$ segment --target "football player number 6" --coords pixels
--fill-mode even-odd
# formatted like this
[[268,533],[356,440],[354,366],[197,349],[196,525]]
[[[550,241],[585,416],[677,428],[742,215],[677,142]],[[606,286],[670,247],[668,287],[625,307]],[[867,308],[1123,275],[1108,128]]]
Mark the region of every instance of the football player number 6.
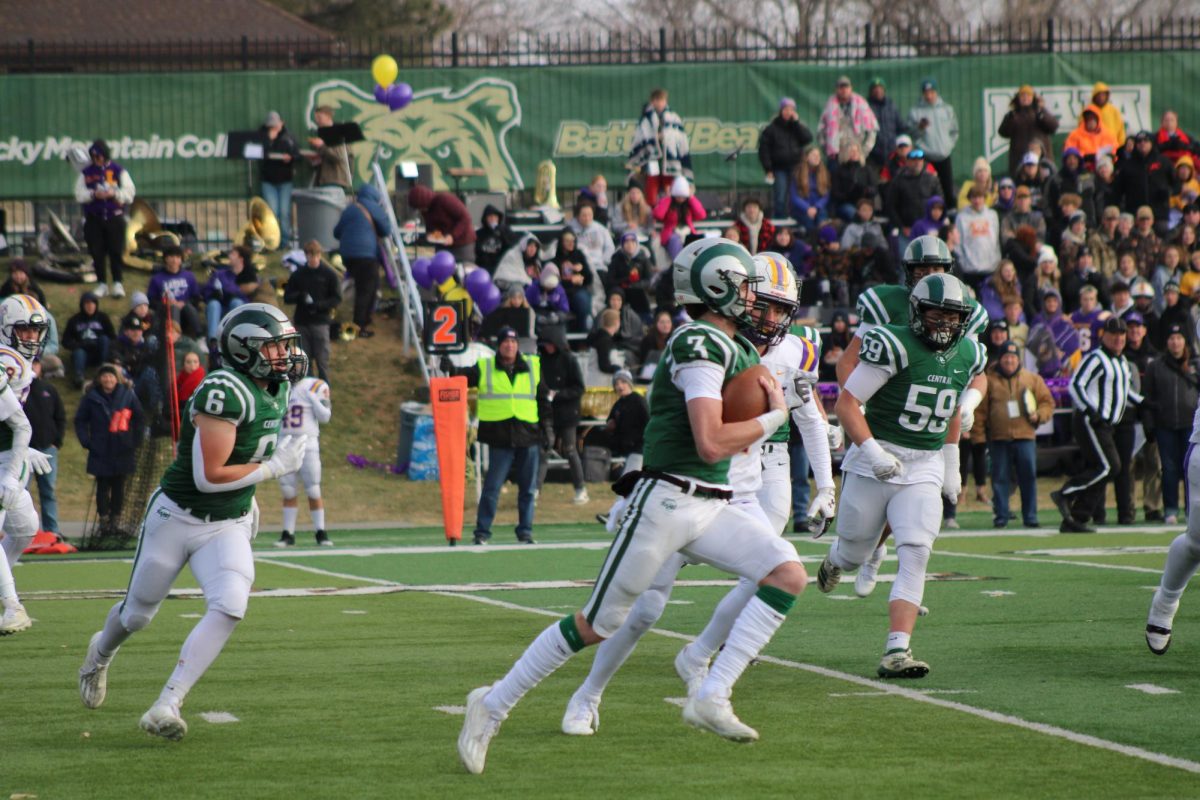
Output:
[[220,416],[224,409],[225,392],[219,390],[213,390],[208,393],[204,408],[205,413],[214,416]]
[[[934,388],[914,385],[910,388],[905,407],[905,413],[901,414],[898,421],[902,427],[915,432],[925,432],[940,433],[946,430],[948,422],[952,415],[957,401],[957,390],[947,388],[940,391]],[[925,397],[932,394],[932,398]]]

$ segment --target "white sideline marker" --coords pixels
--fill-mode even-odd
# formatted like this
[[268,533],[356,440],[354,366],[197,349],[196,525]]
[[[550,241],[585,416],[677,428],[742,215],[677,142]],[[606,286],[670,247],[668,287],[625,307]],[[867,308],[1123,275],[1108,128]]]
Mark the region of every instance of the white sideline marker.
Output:
[[348,615],[365,615],[369,613],[365,610],[351,609],[344,609],[342,613]]
[[1017,593],[1011,591],[1003,590],[983,590],[980,594],[993,598],[998,598],[1008,596],[1013,596]]
[[199,713],[201,719],[212,724],[230,724],[240,722],[239,718],[228,712],[220,711],[208,711]]
[[466,714],[466,707],[463,705],[444,705],[433,707],[433,710],[450,715],[456,715],[461,716]]
[[[882,697],[891,696],[892,693],[883,691],[864,691],[860,692],[832,692],[828,694],[829,697],[834,698],[869,697]],[[928,695],[942,694],[946,695],[978,693],[978,690],[970,689],[929,689],[927,690],[917,690],[919,694]]]
[[1177,690],[1148,683],[1141,683],[1137,684],[1128,684],[1125,688],[1136,690],[1151,695],[1159,695],[1176,694],[1181,693]]
[[201,619],[202,615],[198,613],[183,613],[179,614],[179,618],[190,619]]

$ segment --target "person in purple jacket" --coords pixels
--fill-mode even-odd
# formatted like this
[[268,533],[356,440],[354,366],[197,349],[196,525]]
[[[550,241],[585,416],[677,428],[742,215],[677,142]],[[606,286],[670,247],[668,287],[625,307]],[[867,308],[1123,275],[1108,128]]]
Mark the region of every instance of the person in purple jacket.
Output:
[[526,289],[526,298],[529,305],[539,317],[553,314],[555,312],[561,315],[569,314],[569,303],[567,295],[561,284],[559,268],[553,264],[546,264],[542,269],[538,282],[530,284]]
[[218,351],[217,339],[221,318],[231,310],[248,302],[250,297],[257,288],[258,282],[256,271],[252,264],[252,253],[248,248],[239,245],[229,251],[229,267],[215,270],[203,290],[207,328],[207,335],[210,357]]
[[171,318],[179,323],[184,334],[193,338],[198,338],[203,330],[197,308],[193,303],[198,303],[202,299],[199,287],[194,274],[189,270],[182,270],[183,254],[182,249],[176,246],[164,250],[164,268],[155,272],[151,277],[147,291],[153,311],[169,311]]
[[75,187],[75,199],[83,205],[85,241],[94,264],[98,282],[93,292],[99,297],[104,297],[110,289],[106,272],[106,260],[111,263],[112,279],[111,291],[115,298],[126,296],[122,281],[126,240],[125,207],[134,201],[136,190],[129,173],[118,163],[111,161],[111,151],[104,140],[97,138],[89,148],[91,163],[82,170]]

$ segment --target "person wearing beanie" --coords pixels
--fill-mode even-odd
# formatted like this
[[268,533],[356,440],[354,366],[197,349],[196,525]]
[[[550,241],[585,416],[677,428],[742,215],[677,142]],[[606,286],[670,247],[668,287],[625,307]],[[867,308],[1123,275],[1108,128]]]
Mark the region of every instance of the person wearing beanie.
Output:
[[1123,147],[1127,137],[1125,121],[1119,108],[1111,102],[1111,91],[1109,86],[1101,81],[1097,81],[1092,88],[1092,101],[1090,106],[1096,110],[1101,128],[1114,138],[1117,149]]
[[814,140],[811,131],[801,122],[797,113],[795,101],[788,96],[780,100],[778,115],[760,132],[758,147],[758,157],[764,172],[766,183],[772,187],[772,202],[771,213],[773,217],[780,218],[788,216],[788,207],[792,181],[792,174],[802,158],[804,150]]
[[672,260],[684,246],[684,237],[680,235],[679,229],[686,227],[691,234],[696,234],[695,223],[706,218],[707,213],[700,201],[694,194],[692,184],[683,175],[675,176],[668,195],[660,197],[654,205],[652,215],[662,225],[660,242]]
[[477,338],[484,341],[493,339],[502,327],[510,327],[517,331],[520,337],[525,338],[533,337],[535,333],[535,314],[526,297],[526,288],[518,284],[510,284],[504,293],[500,305],[484,317]]
[[845,140],[853,140],[858,142],[863,153],[871,153],[877,140],[879,125],[869,103],[860,95],[853,91],[852,82],[848,76],[842,75],[836,80],[834,93],[828,98],[819,121],[817,136],[821,152],[832,168],[836,167],[836,162]]
[[88,150],[91,161],[82,171],[77,179],[74,192],[76,201],[82,204],[85,240],[97,277],[96,295],[103,298],[109,291],[107,265],[111,267],[112,284],[111,289],[115,297],[124,297],[125,291],[122,282],[126,241],[125,208],[135,199],[136,189],[128,172],[121,164],[111,160],[111,150],[103,139],[96,139]]
[[28,264],[22,258],[15,258],[9,264],[10,274],[8,278],[0,287],[0,299],[17,294],[22,294],[34,297],[44,307],[49,308],[43,291],[32,278]]
[[582,505],[589,501],[578,443],[578,428],[581,417],[581,402],[585,389],[583,373],[579,363],[572,354],[562,325],[545,325],[539,331],[537,341],[541,367],[541,391],[550,413],[542,413],[540,420],[545,446],[539,460],[536,487],[541,491],[549,469],[549,454],[551,450],[566,459],[574,492],[573,504]]
[[1051,137],[1058,130],[1059,120],[1045,106],[1045,101],[1029,84],[1021,86],[1011,101],[1009,110],[1001,121],[998,132],[1001,137],[1009,140],[1008,173],[1014,177],[1018,174],[1022,159],[1029,150],[1032,142],[1041,142],[1041,153],[1051,154]]
[[561,284],[560,270],[556,264],[548,263],[542,269],[538,280],[525,288],[525,297],[529,307],[533,309],[538,328],[547,323],[561,323],[570,312],[570,302],[565,289]]
[[923,150],[928,161],[936,170],[941,187],[942,197],[955,198],[951,157],[959,136],[959,126],[954,109],[939,94],[936,79],[926,77],[920,84],[921,97],[908,113],[906,126],[914,141],[914,147]]
[[75,388],[82,388],[84,381],[84,371],[89,366],[100,365],[106,362],[110,345],[116,337],[111,319],[103,312],[99,310],[99,299],[94,292],[85,292],[80,299],[79,312],[69,319],[64,329],[62,347],[71,351],[72,372],[70,378]]
[[[1147,207],[1152,214],[1152,220],[1162,222],[1164,228],[1168,218],[1170,198],[1176,191],[1177,179],[1173,164],[1158,152],[1153,135],[1143,130],[1135,136],[1132,154],[1121,159],[1115,180],[1120,199],[1120,204],[1126,211],[1137,209],[1140,216],[1142,207]],[[1148,270],[1154,268],[1152,263],[1144,267]]]
[[[1094,227],[1100,216],[1095,207],[1095,176],[1084,168],[1083,159],[1078,149],[1068,146],[1062,154],[1061,169],[1044,184],[1044,198],[1048,227],[1048,242],[1058,242],[1069,225],[1069,218],[1074,211],[1082,211],[1085,215],[1087,226]],[[1070,210],[1065,207],[1069,197],[1072,201]]]
[[969,206],[959,211],[955,224],[960,236],[959,261],[963,279],[975,289],[994,272],[1001,259],[1000,236],[1000,225],[997,213],[986,204],[986,188],[976,184],[969,192]]
[[945,214],[946,205],[944,198],[940,195],[934,195],[925,202],[925,215],[911,226],[910,238],[914,239],[926,235],[937,235],[946,221]]
[[[120,367],[105,362],[98,370],[95,380],[80,403],[73,421],[75,433],[82,447],[88,452],[86,472],[96,479],[96,510],[102,531],[113,531],[119,526],[123,508],[125,479],[136,469],[136,451],[146,427],[142,406],[132,389],[121,380]],[[114,424],[119,417],[126,419],[124,424]]]
[[300,157],[299,147],[294,137],[286,127],[279,113],[271,110],[266,117],[260,130],[266,151],[260,163],[261,194],[280,223],[280,249],[290,249],[292,240],[291,217],[291,198],[293,187],[294,168]]
[[636,232],[627,232],[621,236],[619,247],[612,257],[608,267],[608,278],[610,289],[618,288],[624,290],[629,306],[636,312],[646,318],[650,315],[650,302],[645,288],[649,285],[653,269],[648,251],[640,245]]
[[644,432],[649,420],[648,403],[643,395],[633,391],[633,376],[628,370],[619,370],[613,376],[613,389],[617,397],[606,419],[604,430],[604,438],[613,456],[624,459],[622,474],[641,469]]
[[[977,157],[973,165],[972,178],[964,182],[957,197],[957,209],[962,210],[969,205],[969,192],[973,186],[982,186],[985,191],[985,202],[988,207],[995,207],[998,197],[998,185],[992,174],[991,165],[984,157]],[[1015,184],[1009,179],[1008,184],[1015,190]],[[1009,201],[1013,200],[1013,194],[1008,194]]]

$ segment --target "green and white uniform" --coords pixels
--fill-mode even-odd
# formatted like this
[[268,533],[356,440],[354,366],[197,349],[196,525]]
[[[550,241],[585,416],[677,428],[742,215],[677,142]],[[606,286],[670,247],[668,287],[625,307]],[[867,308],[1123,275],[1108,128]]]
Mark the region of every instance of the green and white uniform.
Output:
[[708,465],[698,454],[687,408],[687,400],[701,398],[721,399],[721,389],[735,374],[760,361],[754,347],[741,336],[731,337],[703,320],[684,325],[672,334],[657,367],[650,394],[650,420],[645,433],[643,473],[666,473],[689,484],[688,491],[653,475],[644,475],[635,485],[620,516],[613,543],[583,612],[589,624],[603,637],[610,637],[620,628],[638,597],[652,586],[670,586],[683,562],[706,563],[757,583],[782,563],[799,560],[793,546],[772,530],[762,516],[706,494],[713,490],[729,490],[729,458]]
[[[855,333],[861,340],[874,327],[880,325],[905,325],[909,321],[909,287],[898,285],[878,285],[867,289],[859,297],[855,309],[861,321]],[[981,304],[971,298],[968,302],[971,311],[964,326],[964,338],[975,338],[985,331],[989,322],[988,314]]]
[[257,508],[254,499],[256,485],[220,492],[204,492],[197,486],[196,470],[204,471],[195,417],[200,414],[228,421],[236,426],[235,444],[227,465],[267,462],[273,455],[288,401],[289,385],[283,381],[264,389],[243,373],[221,368],[203,379],[184,410],[177,456],[148,503],[128,592],[120,611],[122,624],[129,630],[141,629],[152,619],[183,566],[187,563],[204,592],[207,605],[239,620],[244,616],[254,575],[251,541],[257,532]]
[[[901,460],[903,473],[885,482],[877,480],[860,446],[851,445],[841,466],[845,474],[837,519],[838,540],[831,558],[838,567],[850,570],[866,562],[875,549],[884,524],[890,524],[897,548],[911,545],[923,549],[927,555],[940,529],[942,507],[940,498],[946,467],[942,449],[962,392],[986,364],[986,348],[975,340],[962,339],[942,353],[929,348],[905,325],[887,325],[874,327],[863,339],[859,364],[846,383],[846,390],[865,403],[865,418],[878,445]],[[898,581],[891,596],[920,604],[924,572],[918,580]]]

